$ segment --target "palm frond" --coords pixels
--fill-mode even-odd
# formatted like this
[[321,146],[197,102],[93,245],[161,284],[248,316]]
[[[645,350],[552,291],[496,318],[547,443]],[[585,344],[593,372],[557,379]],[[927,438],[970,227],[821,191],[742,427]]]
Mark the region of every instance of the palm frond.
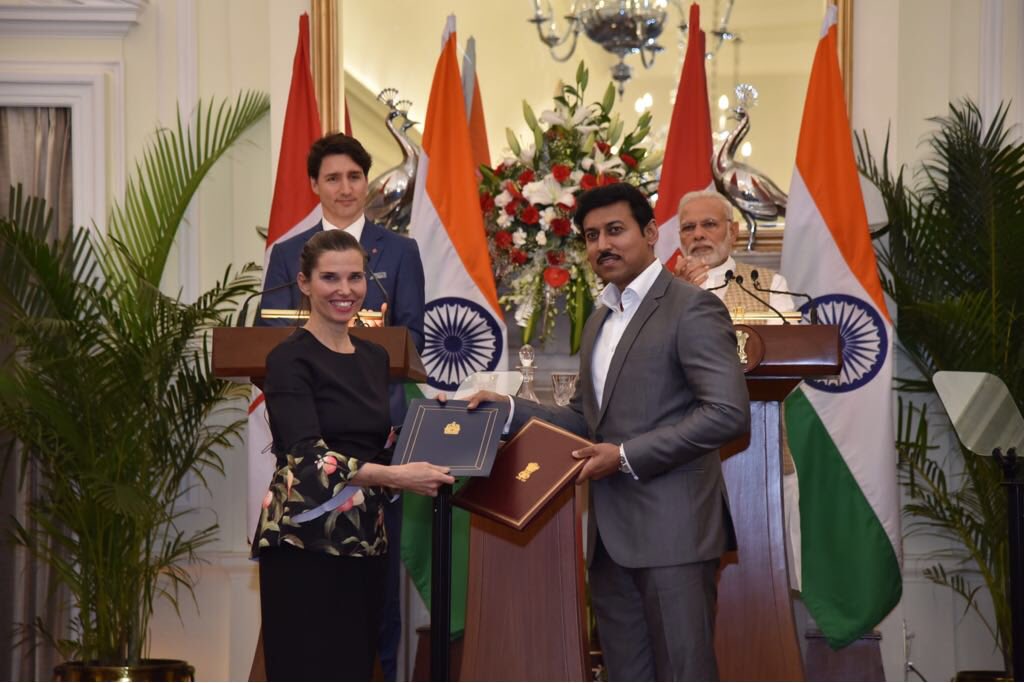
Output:
[[107,235],[80,229],[55,242],[49,238],[49,215],[44,205],[13,190],[11,214],[0,220],[0,316],[4,316],[3,338],[13,350],[0,364],[0,428],[16,435],[24,463],[32,463],[41,474],[41,490],[29,505],[30,524],[15,522],[13,538],[51,568],[74,598],[74,651],[83,659],[129,664],[141,658],[155,599],[164,596],[176,607],[179,591],[193,591],[193,579],[183,566],[216,537],[216,525],[192,533],[182,528],[183,494],[190,486],[205,485],[209,472],[223,473],[220,453],[239,439],[246,415],[230,405],[245,389],[214,377],[210,363],[209,330],[228,323],[236,302],[259,287],[254,265],[225,270],[224,278],[190,304],[160,291],[159,282],[184,211],[210,168],[269,107],[266,95],[246,92],[233,103],[200,105],[188,127],[179,118],[175,131],[160,130],[131,178],[125,198],[113,211]]
[[[897,304],[896,338],[922,378],[901,379],[896,386],[902,391],[933,392],[930,378],[939,370],[987,371],[1004,379],[1019,408],[1024,407],[1024,288],[1019,287],[1016,270],[1024,255],[1024,144],[1012,141],[1007,124],[1009,105],[1002,105],[987,124],[976,104],[966,100],[951,104],[947,115],[930,119],[938,128],[927,140],[931,155],[912,176],[904,167],[891,171],[888,137],[880,159],[874,157],[864,135],[855,136],[860,169],[880,189],[890,218],[886,239],[875,242],[885,291]],[[938,536],[954,542],[949,551],[937,553],[944,562],[924,572],[929,579],[954,591],[966,601],[967,609],[978,609],[977,597],[982,584],[992,597],[996,621],[986,624],[1006,659],[1011,648],[1008,591],[1007,508],[1001,473],[992,461],[962,449],[951,463],[939,460],[929,440],[929,422],[924,407],[900,399],[898,448],[908,500],[903,510],[910,518],[908,532]],[[979,571],[983,583],[973,586],[965,576],[969,571]]]
[[145,282],[158,286],[177,232],[189,204],[202,181],[219,158],[240,138],[243,133],[269,111],[269,95],[249,91],[240,94],[232,104],[227,101],[199,103],[186,126],[179,110],[175,128],[158,130],[126,185],[125,198],[113,208],[108,229],[111,237],[123,246],[123,250],[108,250],[105,264],[108,276],[113,273],[127,280],[137,271]]

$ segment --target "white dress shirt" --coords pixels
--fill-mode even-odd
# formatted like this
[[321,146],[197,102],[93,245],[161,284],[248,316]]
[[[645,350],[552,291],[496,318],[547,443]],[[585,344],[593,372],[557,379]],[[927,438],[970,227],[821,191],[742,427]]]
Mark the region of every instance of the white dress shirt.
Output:
[[[617,286],[611,283],[607,284],[598,299],[599,303],[607,307],[610,311],[596,336],[591,363],[591,373],[597,407],[601,408],[605,385],[613,356],[625,330],[656,279],[663,269],[662,263],[656,259],[621,292]],[[638,480],[630,465],[622,444],[620,444],[620,454],[625,462],[625,469],[634,479]]]
[[[621,292],[616,285],[608,283],[599,297],[598,303],[607,307],[609,311],[595,341],[591,363],[591,372],[597,407],[601,407],[605,385],[612,358],[626,328],[663,268],[661,262],[656,259]],[[504,428],[504,434],[508,433],[514,415],[515,405],[514,399],[510,396],[510,413]],[[638,480],[629,463],[622,444],[619,444],[620,454],[625,462],[627,473]]]
[[[362,214],[344,230],[353,236],[357,241],[361,241],[361,235],[366,221],[365,214]],[[340,229],[331,223],[326,218],[322,218],[322,225],[324,230],[329,230]]]
[[[725,275],[728,270],[736,271],[736,261],[730,256],[726,261],[714,268],[709,269],[707,280],[700,286],[706,290],[717,287],[713,292],[720,300],[724,300],[727,287],[722,287],[725,282]],[[797,310],[794,300],[789,294],[773,294],[768,295],[769,304],[781,312],[792,312]],[[769,289],[780,291],[788,291],[789,287],[785,278],[780,273],[774,273]],[[752,283],[745,283],[744,287],[753,289]]]
[[605,384],[612,358],[626,328],[663,267],[660,261],[655,260],[621,292],[616,285],[608,283],[599,297],[598,302],[610,310],[595,340],[591,364],[592,380],[598,409],[601,408]]

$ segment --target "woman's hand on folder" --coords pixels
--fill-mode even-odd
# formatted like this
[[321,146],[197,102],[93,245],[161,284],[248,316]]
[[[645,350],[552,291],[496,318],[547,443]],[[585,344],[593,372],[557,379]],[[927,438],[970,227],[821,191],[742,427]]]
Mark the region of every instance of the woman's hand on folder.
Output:
[[[467,409],[470,410],[476,409],[481,403],[490,402],[503,402],[508,403],[508,396],[494,392],[493,391],[478,391],[467,399]],[[437,394],[436,399],[443,404],[447,402],[447,396],[444,392]]]
[[364,463],[349,482],[361,486],[380,486],[411,491],[420,495],[435,496],[441,485],[454,484],[455,480],[449,473],[449,468],[435,465],[425,462],[413,462],[402,465],[381,465],[374,463]]
[[390,466],[396,479],[394,487],[433,497],[437,495],[438,488],[444,484],[454,484],[455,480],[449,473],[449,468],[435,465],[425,462],[414,462],[403,465]]

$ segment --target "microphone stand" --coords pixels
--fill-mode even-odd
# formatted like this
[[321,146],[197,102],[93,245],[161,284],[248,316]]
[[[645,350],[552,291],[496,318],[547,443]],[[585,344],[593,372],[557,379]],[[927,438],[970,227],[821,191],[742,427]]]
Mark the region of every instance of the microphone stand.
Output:
[[[770,304],[767,300],[763,299],[749,289],[743,286],[743,281],[744,279],[742,275],[736,275],[730,279],[732,282],[736,283],[739,288],[754,299],[765,306],[778,316],[783,322],[783,324],[790,324],[783,314],[776,308]],[[726,276],[727,282],[729,279],[729,272],[727,272]]]
[[238,317],[235,326],[238,327],[244,327],[245,325],[249,305],[252,300],[257,297],[261,297],[266,294],[292,287],[297,285],[296,281],[291,281],[256,292],[247,297],[244,301],[240,309]]
[[375,275],[372,270],[367,269],[366,272],[368,276],[376,285],[381,292],[384,304],[385,304],[382,318],[383,326],[389,326],[391,307],[390,300],[386,290]]
[[818,316],[817,305],[809,294],[800,292],[775,290],[767,288],[761,287],[759,283],[759,274],[756,269],[751,271],[751,279],[754,289],[759,292],[773,294],[796,296],[803,298],[807,300],[810,319],[811,324],[818,324]]

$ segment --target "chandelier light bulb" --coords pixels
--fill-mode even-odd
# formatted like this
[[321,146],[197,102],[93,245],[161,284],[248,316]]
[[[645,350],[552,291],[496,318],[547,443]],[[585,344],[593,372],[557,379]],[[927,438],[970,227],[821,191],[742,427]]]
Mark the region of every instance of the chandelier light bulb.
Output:
[[747,141],[742,144],[740,151],[741,155],[746,158],[750,157],[752,153],[752,145],[750,141]]
[[723,111],[729,108],[729,99],[727,95],[724,94],[719,97],[718,102],[718,108]]

